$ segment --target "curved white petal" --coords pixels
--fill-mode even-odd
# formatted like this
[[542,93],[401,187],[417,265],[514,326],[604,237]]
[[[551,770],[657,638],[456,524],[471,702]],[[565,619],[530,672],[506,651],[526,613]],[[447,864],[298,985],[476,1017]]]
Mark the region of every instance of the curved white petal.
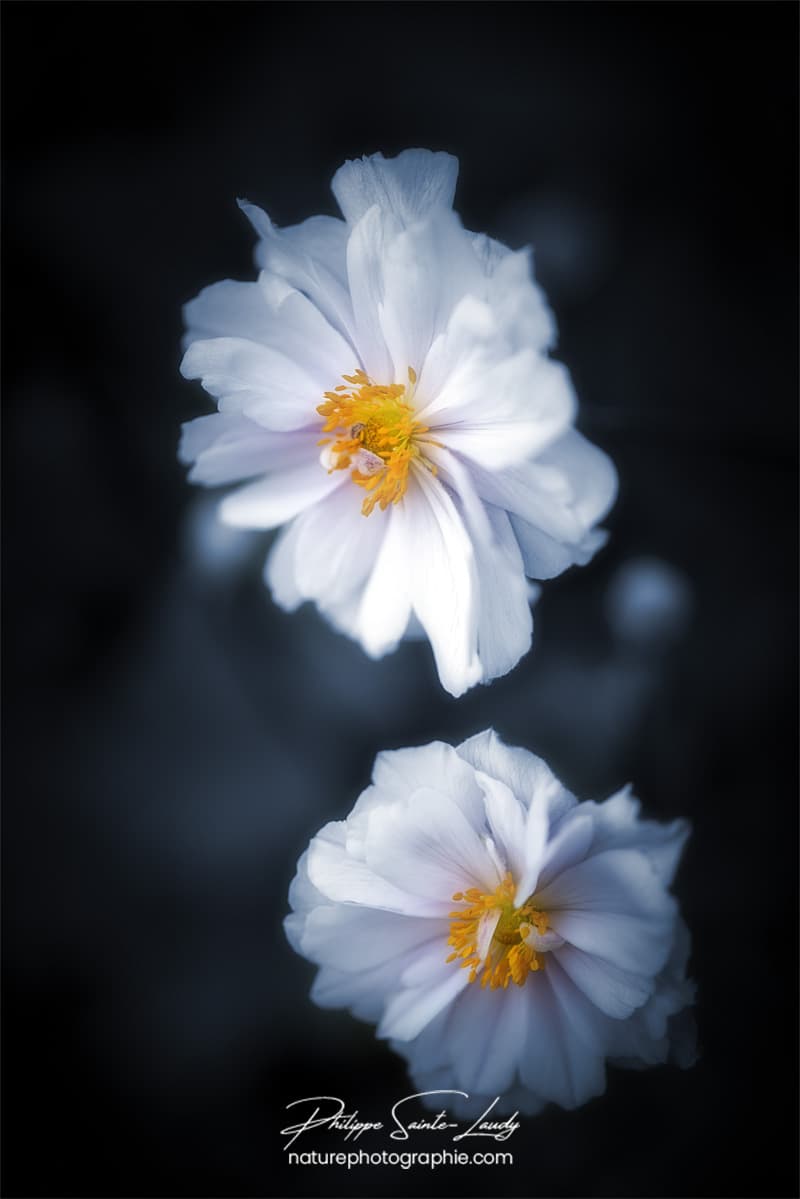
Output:
[[421,149],[409,149],[388,160],[380,153],[347,162],[336,171],[331,186],[344,217],[352,225],[356,224],[368,209],[375,205],[392,213],[402,224],[408,224],[426,215],[431,209],[452,207],[458,170],[458,160],[449,154]]
[[566,944],[556,951],[557,961],[576,985],[598,1009],[614,1019],[626,1019],[637,1008],[644,1004],[654,992],[655,982],[651,976],[623,970],[611,963],[590,953]]
[[667,893],[647,859],[633,850],[612,850],[593,856],[561,873],[536,896],[536,902],[548,910],[552,929],[577,948],[594,953],[624,970],[653,974],[662,968],[671,948],[676,907],[674,899]]
[[554,994],[550,979],[551,972],[545,967],[524,988],[529,1006],[528,1035],[520,1056],[520,1074],[523,1083],[535,1093],[568,1109],[574,1108],[605,1091],[605,1070],[601,1046],[594,1053],[574,1035],[561,1004]]
[[528,812],[504,783],[481,772],[476,772],[476,778],[483,791],[486,814],[491,834],[506,865],[516,879],[526,871],[525,833]]
[[481,285],[480,272],[468,237],[455,214],[445,210],[437,210],[426,219],[399,233],[386,244],[383,266],[383,302],[380,308],[380,327],[393,362],[395,381],[407,382],[409,366],[420,376],[431,344],[446,328],[457,305],[467,293],[478,291]]
[[183,307],[183,316],[187,331],[183,340],[184,350],[195,340],[222,337],[237,337],[267,344],[270,332],[271,313],[257,282],[241,282],[228,279],[206,287]]
[[331,837],[328,826],[313,839],[308,849],[307,868],[309,880],[329,901],[357,904],[412,916],[430,916],[440,918],[446,914],[444,900],[431,900],[397,887],[370,868],[365,862],[357,860],[348,854],[338,839]]
[[528,248],[515,252],[485,235],[473,235],[473,247],[487,279],[485,295],[501,328],[514,349],[528,346],[542,352],[552,348],[556,338],[555,319],[542,291],[533,278],[532,251]]
[[541,793],[546,797],[546,805],[551,828],[570,810],[577,806],[578,800],[566,790],[543,759],[526,750],[506,745],[494,730],[489,729],[463,742],[457,748],[458,755],[477,769],[505,783],[524,806],[529,807],[533,797]]
[[321,466],[318,457],[283,470],[277,470],[268,476],[231,493],[223,499],[220,505],[220,516],[226,523],[239,527],[267,529],[279,526],[342,486],[343,481],[336,473],[330,474]]
[[[519,1061],[520,1048],[527,1040],[530,1008],[522,988],[513,986],[492,994],[490,1004],[486,1004],[486,992],[476,985],[471,985],[462,992],[454,1003],[446,1034],[447,1053],[451,1062],[456,1085],[469,1093],[495,1097],[510,1089],[513,1084]],[[480,1036],[475,1035],[478,1027],[481,1031]]]
[[426,945],[432,941],[438,946],[439,959],[443,959],[447,933],[447,922],[421,917],[411,917],[381,910],[339,904],[328,906],[317,906],[307,914],[301,939],[301,951],[311,960],[321,965],[330,965],[339,970],[359,973],[397,958],[413,948],[417,951],[405,969],[416,964]]
[[293,430],[322,424],[315,408],[322,402],[318,382],[303,368],[276,349],[239,338],[228,337],[194,341],[188,348],[181,364],[181,373],[187,378],[199,378],[204,388],[217,398],[220,410],[241,412],[266,428],[278,431]]
[[671,884],[690,831],[688,822],[681,819],[665,824],[644,820],[639,817],[640,804],[628,786],[600,804],[588,802],[583,806],[593,823],[592,853],[599,853],[611,849],[634,848],[644,854],[664,886]]
[[413,794],[424,788],[434,789],[458,805],[477,833],[483,832],[485,823],[484,795],[473,769],[460,757],[452,746],[439,740],[420,747],[381,752],[376,758],[373,770],[374,787],[361,794],[354,809],[354,814],[378,803],[397,802],[406,806]]
[[[316,600],[323,606],[343,603],[353,594],[361,591],[379,553],[386,528],[383,522],[364,517],[361,511],[362,492],[338,471],[340,485],[298,517],[294,538],[294,570],[297,589],[305,598]],[[317,461],[317,470],[324,473]]]
[[483,841],[458,804],[433,789],[420,789],[410,799],[404,809],[397,805],[374,807],[369,812],[364,847],[366,861],[371,870],[410,893],[440,904],[439,913],[445,916],[453,909],[452,895],[475,886],[490,894],[501,880]]
[[585,810],[586,803],[575,808],[560,821],[556,832],[551,831],[551,835],[544,852],[538,883],[539,888],[544,888],[564,870],[578,863],[586,857],[592,845],[596,827],[595,822]]
[[405,633],[411,611],[411,602],[406,583],[406,562],[410,550],[405,538],[405,523],[393,505],[384,512],[374,511],[369,519],[381,520],[385,525],[384,535],[372,571],[363,591],[356,618],[357,637],[369,656],[378,658],[394,649]]
[[401,990],[389,998],[376,1033],[379,1038],[396,1038],[400,1040],[410,1040],[417,1036],[435,1016],[447,1006],[468,984],[468,971],[450,969],[443,972],[435,984],[424,984],[418,987]]
[[344,221],[325,216],[314,216],[296,226],[277,228],[262,209],[241,199],[239,205],[261,238],[255,252],[256,265],[280,277],[307,296],[331,324],[353,342],[353,323],[352,306],[347,286],[346,265],[346,250],[349,231]]
[[391,359],[380,323],[380,310],[384,297],[384,263],[387,243],[398,234],[400,226],[394,219],[375,206],[366,212],[353,230],[347,245],[347,269],[354,316],[354,339],[363,368],[375,382],[389,382],[393,373]]
[[482,672],[477,650],[477,572],[472,544],[452,500],[441,485],[422,467],[416,471],[416,486],[410,487],[402,502],[408,544],[413,547],[408,564],[408,588],[413,608],[430,640],[442,686],[454,696],[458,696],[479,680]]
[[224,412],[202,417],[183,425],[178,457],[185,463],[194,463],[188,477],[193,482],[208,486],[217,486],[276,470],[286,469],[305,463],[318,462],[319,452],[316,431],[281,432],[269,431],[238,412]]

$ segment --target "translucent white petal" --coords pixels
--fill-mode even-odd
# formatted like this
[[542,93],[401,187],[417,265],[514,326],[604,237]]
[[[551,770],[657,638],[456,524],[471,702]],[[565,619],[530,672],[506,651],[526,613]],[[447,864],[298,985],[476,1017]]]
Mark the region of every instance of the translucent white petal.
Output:
[[417,950],[405,970],[417,965],[428,943],[433,941],[438,948],[439,959],[446,957],[447,922],[397,914],[357,905],[319,906],[308,913],[302,937],[302,952],[312,961],[333,966],[340,970],[359,973],[372,967],[397,958],[411,949]]
[[196,341],[188,348],[181,364],[181,373],[187,378],[200,378],[204,388],[217,398],[221,410],[241,412],[266,428],[278,431],[322,425],[316,409],[322,401],[318,382],[301,367],[278,350],[238,338],[216,338]]
[[632,794],[630,787],[626,787],[599,805],[588,801],[582,808],[592,819],[594,829],[591,852],[598,853],[609,849],[636,848],[646,856],[664,886],[671,885],[690,831],[688,822],[681,819],[665,824],[639,819],[640,803]]
[[552,988],[547,967],[527,981],[523,991],[529,1005],[528,1036],[520,1056],[520,1072],[523,1083],[535,1093],[566,1108],[573,1109],[605,1090],[605,1070],[601,1052],[593,1052],[574,1033]]
[[430,640],[442,686],[454,696],[459,696],[480,679],[482,671],[477,651],[478,614],[477,609],[477,574],[472,544],[452,501],[442,486],[421,467],[416,473],[416,486],[410,487],[402,502],[408,543],[415,548],[408,562],[408,588],[413,607]]
[[479,771],[476,777],[483,791],[486,811],[490,831],[508,867],[516,878],[520,877],[525,869],[525,831],[527,811],[505,784]]
[[259,286],[256,282],[240,282],[228,279],[206,287],[183,307],[183,317],[187,330],[183,343],[184,349],[195,340],[222,337],[236,337],[261,343],[268,342],[272,315]]
[[434,1017],[447,1006],[468,983],[468,971],[453,969],[451,964],[434,984],[426,984],[416,988],[410,988],[388,996],[384,1014],[376,1033],[379,1038],[396,1038],[400,1040],[410,1040],[417,1036]]
[[370,809],[364,845],[367,865],[377,874],[409,892],[439,904],[438,913],[446,916],[453,908],[452,895],[474,886],[489,893],[500,883],[500,877],[481,837],[457,804],[433,789],[421,789],[413,794],[406,805],[376,806]]
[[647,1001],[656,987],[653,977],[621,969],[608,961],[566,944],[556,951],[558,962],[576,985],[599,1009],[611,1018],[622,1020]]
[[316,431],[281,432],[269,431],[238,412],[213,413],[184,424],[179,449],[179,460],[194,465],[188,476],[190,481],[207,486],[216,486],[278,469],[286,469],[305,462],[318,462],[319,454]]
[[561,785],[554,778],[538,787],[532,796],[526,814],[522,845],[524,866],[516,880],[515,904],[520,907],[535,891],[546,847],[549,823],[549,813],[551,797],[557,795]]
[[405,538],[405,523],[393,505],[386,512],[374,511],[368,519],[382,522],[385,526],[385,533],[372,572],[364,589],[356,620],[358,637],[363,647],[370,656],[378,658],[395,648],[405,632],[411,610],[411,603],[406,583],[409,550]]
[[499,325],[515,350],[526,346],[541,351],[549,350],[555,342],[555,320],[542,291],[533,278],[532,251],[528,248],[515,252],[484,235],[473,235],[473,247],[487,277],[485,296]]
[[384,296],[384,267],[387,242],[399,233],[399,225],[392,217],[373,207],[366,212],[352,232],[347,247],[347,270],[354,315],[354,339],[364,371],[377,383],[388,383],[393,374],[391,358],[385,342],[379,315]]
[[358,812],[379,802],[399,802],[406,806],[412,795],[423,788],[434,789],[458,805],[475,830],[480,833],[484,832],[485,816],[483,792],[471,767],[461,759],[453,747],[443,742],[436,741],[423,746],[383,752],[377,756],[373,770],[374,792],[362,794],[353,812]]
[[[386,531],[386,524],[380,520],[364,517],[361,511],[362,492],[346,478],[341,482],[344,472],[338,472],[341,485],[299,516],[294,541],[294,568],[297,588],[305,598],[317,600],[325,605],[342,603],[355,593],[360,593],[373,567]],[[325,474],[317,460],[317,469]]]
[[449,154],[421,149],[407,149],[394,158],[386,159],[381,153],[346,162],[336,171],[331,186],[345,219],[353,226],[373,204],[392,213],[405,225],[424,216],[434,208],[448,208],[452,206],[458,170],[458,160]]
[[425,220],[400,233],[387,243],[383,265],[384,300],[380,313],[381,330],[393,362],[395,381],[406,383],[410,366],[420,375],[433,340],[445,330],[458,303],[466,295],[479,289],[481,285],[480,272],[468,237],[454,213],[438,209]]
[[537,903],[549,911],[551,927],[574,946],[602,957],[623,969],[642,974],[654,974],[663,967],[671,947],[676,907],[674,899],[666,893],[658,876],[644,856],[632,850],[615,850],[596,855],[562,872],[536,896]]
[[616,499],[618,484],[617,474],[611,459],[576,430],[572,429],[537,457],[540,464],[558,471],[569,484],[570,492],[570,505],[577,518],[586,529],[603,519]]
[[533,796],[542,790],[547,794],[548,814],[551,827],[568,811],[578,805],[576,798],[563,787],[543,759],[526,750],[506,745],[491,728],[467,740],[457,747],[458,754],[476,769],[505,783],[525,806],[529,805]]
[[280,531],[270,550],[265,563],[263,575],[265,584],[269,587],[274,601],[286,611],[294,611],[305,599],[297,588],[295,564],[296,558],[297,526],[298,522],[296,518]]
[[220,518],[233,526],[266,529],[277,527],[343,485],[343,480],[335,474],[327,474],[317,458],[283,470],[279,470],[226,496],[220,504]]
[[412,916],[426,916],[441,917],[446,914],[444,902],[428,900],[421,896],[399,888],[377,874],[365,863],[351,857],[339,843],[324,830],[311,841],[308,852],[307,866],[309,879],[328,900],[341,903],[359,904]]
[[590,815],[585,812],[585,805],[581,805],[570,813],[560,822],[557,832],[550,837],[544,851],[538,886],[543,889],[564,870],[576,864],[587,856],[595,834],[595,825]]
[[478,538],[473,541],[480,584],[480,606],[478,636],[478,649],[485,681],[502,676],[515,667],[530,646],[533,628],[530,600],[519,550],[507,515],[499,509],[487,504],[487,513],[493,537],[490,543]]
[[349,230],[344,221],[324,216],[315,216],[295,226],[277,228],[260,208],[240,199],[239,204],[261,238],[255,253],[256,264],[281,277],[308,297],[332,325],[353,342],[353,313],[348,291],[345,259]]
[[528,1034],[529,1008],[523,989],[512,985],[506,990],[488,992],[475,983],[465,988],[454,1003],[446,1034],[447,1052],[453,1065],[456,1084],[472,1095],[476,1093],[493,1098],[511,1088]]

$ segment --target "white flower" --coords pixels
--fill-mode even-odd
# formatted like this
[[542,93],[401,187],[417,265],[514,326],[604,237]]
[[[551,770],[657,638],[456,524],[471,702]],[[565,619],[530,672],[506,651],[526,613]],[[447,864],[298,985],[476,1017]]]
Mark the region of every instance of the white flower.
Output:
[[284,924],[292,947],[320,967],[311,994],[320,1007],[348,1007],[356,1016],[378,1023],[377,1033],[406,1058],[418,1090],[462,1090],[470,1099],[448,1101],[448,1110],[470,1112],[503,1095],[495,1110],[535,1112],[549,1101],[571,1109],[605,1090],[605,1061],[644,1066],[676,1057],[683,1066],[693,1061],[690,1037],[676,1043],[673,1017],[693,1001],[693,985],[685,979],[690,939],[668,890],[689,830],[684,820],[665,825],[639,819],[639,805],[626,788],[602,803],[576,802],[538,756],[507,746],[490,730],[454,748],[440,742],[378,755],[372,780],[345,821],[326,824],[302,856],[289,895],[293,911]]
[[567,371],[546,355],[555,335],[551,316],[531,275],[530,254],[465,231],[452,209],[458,162],[448,154],[411,149],[390,160],[378,155],[347,163],[337,171],[332,186],[345,220],[321,216],[278,230],[258,207],[241,203],[260,237],[256,258],[262,270],[256,282],[224,281],[206,289],[186,307],[187,350],[180,369],[217,398],[219,412],[185,425],[180,452],[195,482],[211,486],[255,479],[223,499],[220,516],[230,524],[263,529],[286,526],[271,550],[264,575],[276,601],[289,611],[312,599],[337,628],[353,637],[375,658],[393,650],[403,636],[425,634],[431,642],[442,685],[453,694],[508,672],[529,648],[532,626],[527,576],[544,580],[590,558],[606,536],[594,528],[615,499],[616,475],[608,458],[573,429],[575,402]]

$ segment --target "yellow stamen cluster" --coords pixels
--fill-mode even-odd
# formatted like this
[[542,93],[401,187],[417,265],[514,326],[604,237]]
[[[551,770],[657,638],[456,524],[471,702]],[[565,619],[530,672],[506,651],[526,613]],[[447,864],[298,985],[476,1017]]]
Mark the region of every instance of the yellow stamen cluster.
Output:
[[[481,987],[506,988],[511,980],[518,986],[523,986],[530,973],[544,968],[544,957],[524,941],[534,927],[541,936],[548,930],[548,914],[531,907],[531,897],[519,908],[514,906],[515,884],[509,871],[493,893],[485,894],[475,888],[453,894],[453,901],[467,905],[450,913],[450,935],[447,943],[454,948],[447,961],[451,962],[460,959],[460,967],[470,969],[469,982],[474,982],[481,973]],[[500,914],[488,949],[483,958],[478,952],[480,925],[499,909]]]
[[[342,375],[345,382],[325,394],[325,402],[316,409],[325,421],[323,432],[333,433],[334,437],[321,439],[319,445],[331,445],[331,470],[352,468],[351,479],[368,492],[362,504],[363,515],[369,515],[377,504],[384,511],[389,504],[398,503],[407,490],[409,469],[415,460],[435,475],[437,468],[422,455],[420,444],[438,444],[423,436],[430,430],[416,419],[415,411],[409,400],[409,389],[403,384],[377,385],[360,368],[352,375]],[[408,376],[411,389],[416,381],[416,372],[409,367]]]

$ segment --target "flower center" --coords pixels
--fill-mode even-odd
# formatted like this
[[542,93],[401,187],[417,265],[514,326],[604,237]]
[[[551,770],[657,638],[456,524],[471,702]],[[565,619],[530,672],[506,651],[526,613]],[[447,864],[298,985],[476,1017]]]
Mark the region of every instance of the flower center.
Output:
[[453,901],[466,905],[450,913],[450,935],[447,942],[454,949],[446,960],[450,962],[461,958],[460,967],[470,969],[469,982],[474,982],[480,972],[482,988],[488,984],[492,989],[508,987],[510,980],[522,987],[530,973],[544,968],[544,957],[527,942],[533,932],[543,936],[548,930],[548,914],[533,908],[531,896],[520,908],[514,905],[515,885],[511,873],[507,872],[503,880],[491,894],[482,893],[476,888],[453,894]]
[[[362,504],[363,515],[369,515],[377,504],[384,511],[390,503],[398,503],[407,490],[409,470],[415,460],[435,475],[436,467],[423,456],[420,445],[437,443],[424,436],[429,429],[417,420],[414,409],[409,401],[412,393],[404,384],[377,385],[360,369],[350,376],[342,376],[345,382],[325,393],[325,402],[316,409],[324,419],[323,432],[335,434],[330,438],[322,438],[319,445],[330,445],[330,471],[352,468],[351,479],[368,493]],[[411,390],[416,381],[416,372],[409,366],[408,375]]]

